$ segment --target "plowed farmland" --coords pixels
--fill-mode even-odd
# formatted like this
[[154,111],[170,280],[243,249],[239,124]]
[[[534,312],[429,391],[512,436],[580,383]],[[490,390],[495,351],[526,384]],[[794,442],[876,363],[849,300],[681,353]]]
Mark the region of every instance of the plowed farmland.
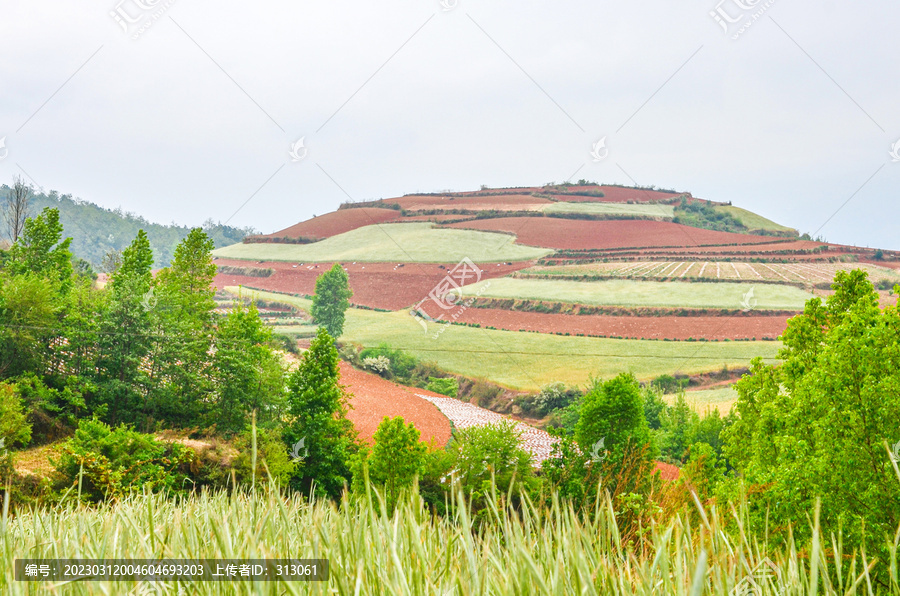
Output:
[[562,250],[592,250],[631,247],[655,247],[678,246],[693,247],[702,245],[753,244],[771,243],[771,238],[766,237],[705,230],[668,222],[632,220],[596,221],[588,220],[573,220],[554,218],[518,218],[514,217],[460,222],[447,226],[453,228],[503,232],[516,234],[518,244]]
[[[375,432],[385,416],[391,417],[402,416],[407,423],[413,423],[420,432],[420,441],[427,443],[433,439],[439,446],[444,446],[451,438],[451,426],[447,417],[436,407],[423,398],[413,393],[411,389],[391,382],[375,375],[357,370],[345,362],[341,362],[341,381],[353,395],[348,416],[364,440],[371,444]],[[438,395],[416,388],[417,393],[433,397]]]
[[786,328],[788,316],[722,317],[709,316],[687,317],[646,317],[556,314],[479,308],[466,309],[456,320],[459,322],[512,331],[523,331],[624,338],[686,340],[691,339],[721,340],[730,339],[777,339]]
[[394,209],[374,208],[359,208],[357,209],[344,209],[328,213],[261,237],[266,238],[281,238],[285,237],[294,238],[303,237],[321,239],[344,233],[365,226],[393,221],[401,217],[400,212]]
[[[411,306],[426,298],[431,291],[455,265],[419,264],[411,263],[401,266],[397,263],[359,263],[348,262],[343,264],[347,271],[353,293],[350,303],[368,307],[395,310]],[[266,262],[261,264],[254,263],[254,267],[274,269],[274,274],[265,278],[226,274],[218,274],[215,279],[216,287],[221,290],[228,286],[240,285],[286,293],[311,295],[314,291],[316,278],[331,267],[332,263],[321,263],[300,265],[282,262]],[[482,266],[482,279],[490,279],[504,276],[528,266],[530,262],[519,262],[510,264],[490,264]],[[247,266],[247,262],[228,259],[218,259],[215,264],[238,267]]]

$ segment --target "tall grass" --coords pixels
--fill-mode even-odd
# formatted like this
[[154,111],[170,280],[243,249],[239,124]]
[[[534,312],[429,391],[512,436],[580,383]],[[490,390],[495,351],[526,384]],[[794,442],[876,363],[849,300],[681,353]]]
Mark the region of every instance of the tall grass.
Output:
[[[0,593],[13,595],[36,594],[135,594],[150,587],[128,582],[78,582],[65,585],[33,584],[13,581],[14,558],[329,558],[330,580],[322,583],[196,583],[182,586],[185,594],[612,594],[696,595],[703,594],[867,594],[879,592],[870,571],[876,563],[862,553],[843,553],[840,538],[823,536],[818,530],[818,515],[813,516],[813,542],[774,550],[744,531],[746,519],[740,507],[722,511],[697,505],[696,511],[649,530],[642,545],[636,549],[623,542],[611,501],[598,501],[592,514],[584,516],[556,498],[540,508],[526,501],[516,508],[505,505],[506,495],[494,495],[476,521],[461,494],[447,517],[431,516],[415,493],[401,500],[390,516],[377,492],[357,500],[310,502],[298,495],[284,496],[270,486],[268,490],[196,495],[179,502],[154,495],[141,495],[91,509],[75,506],[44,508],[2,519]],[[891,590],[898,593],[897,534],[889,563]],[[154,593],[179,593],[173,584],[158,584]]]

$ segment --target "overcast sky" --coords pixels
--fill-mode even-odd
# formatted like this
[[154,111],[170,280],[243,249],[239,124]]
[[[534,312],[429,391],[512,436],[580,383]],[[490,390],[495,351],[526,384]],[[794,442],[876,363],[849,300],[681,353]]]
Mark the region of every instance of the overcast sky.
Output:
[[[414,192],[533,185],[583,178],[609,183],[655,185],[741,206],[833,242],[900,249],[900,164],[889,153],[900,137],[900,50],[896,29],[900,16],[899,2],[744,0],[518,2],[461,0],[316,1],[80,0],[0,0],[0,139],[0,183],[25,174],[40,187],[137,213],[155,221],[197,225],[208,218],[270,232],[337,208],[342,201],[389,197]],[[605,136],[602,161],[591,157],[592,145]]]

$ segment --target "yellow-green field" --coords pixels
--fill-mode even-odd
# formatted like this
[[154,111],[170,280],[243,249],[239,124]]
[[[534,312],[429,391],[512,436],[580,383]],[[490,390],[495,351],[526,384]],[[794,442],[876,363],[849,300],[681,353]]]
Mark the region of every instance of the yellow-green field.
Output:
[[[726,387],[719,387],[710,389],[689,391],[685,392],[685,399],[692,409],[702,415],[714,408],[718,409],[721,415],[727,415],[734,403],[737,401],[738,395],[731,385]],[[671,405],[676,401],[676,395],[666,395],[664,400]]]
[[[769,341],[715,342],[674,342],[595,338],[506,331],[427,323],[427,331],[406,311],[386,313],[349,308],[342,340],[369,346],[385,343],[408,352],[421,360],[434,362],[445,370],[470,377],[482,377],[504,386],[525,391],[534,391],[551,382],[560,381],[570,385],[584,385],[591,375],[608,378],[622,372],[632,372],[638,379],[648,380],[663,374],[678,372],[691,374],[731,367],[747,366],[753,357],[759,356],[773,363],[781,342]],[[227,291],[253,299],[275,300],[289,303],[308,311],[310,300],[268,292],[229,287]],[[288,327],[276,328],[281,331],[291,331]]]
[[730,214],[739,220],[745,226],[751,230],[762,230],[780,232],[797,232],[794,229],[784,226],[750,211],[734,206],[719,205],[714,207],[715,210]]
[[499,278],[470,286],[467,293],[487,297],[538,300],[604,306],[730,309],[739,310],[750,308],[766,310],[802,310],[806,301],[815,296],[794,286],[769,284],[713,283],[685,283],[621,280],[587,281],[523,278]]
[[360,262],[427,262],[440,263],[457,262],[466,257],[478,263],[534,260],[549,254],[551,250],[515,244],[515,237],[507,234],[457,229],[436,229],[429,221],[416,223],[382,224],[363,227],[309,244],[252,243],[246,244],[240,243],[214,250],[213,254],[218,257],[249,260],[313,262],[355,261]]
[[548,205],[541,210],[545,213],[567,213],[601,215],[614,215],[648,217],[663,219],[672,219],[674,215],[674,207],[670,205],[650,204],[604,203],[582,203],[556,202]]

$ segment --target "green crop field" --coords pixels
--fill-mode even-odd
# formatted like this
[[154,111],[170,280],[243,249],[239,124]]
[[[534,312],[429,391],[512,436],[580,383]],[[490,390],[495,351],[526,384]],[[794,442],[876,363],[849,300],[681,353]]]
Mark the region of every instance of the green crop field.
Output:
[[558,202],[546,206],[541,210],[545,213],[571,213],[580,214],[613,215],[651,217],[663,219],[672,219],[674,215],[674,207],[670,205],[613,203],[580,203]]
[[606,306],[640,307],[708,308],[741,310],[749,305],[756,309],[771,310],[802,310],[805,304],[813,295],[793,286],[766,284],[757,285],[727,282],[717,283],[690,283],[621,280],[585,281],[515,278],[500,278],[469,287],[470,293],[486,297],[524,299]]
[[[386,313],[349,308],[342,340],[372,346],[384,342],[408,352],[422,360],[434,362],[447,371],[472,377],[482,377],[513,389],[532,391],[557,380],[572,385],[584,385],[592,374],[607,378],[622,372],[631,372],[642,381],[667,373],[682,372],[688,374],[717,370],[724,366],[735,367],[748,366],[752,357],[761,356],[768,362],[775,362],[776,353],[781,346],[780,342],[672,342],[597,338],[492,330],[452,325],[427,324],[427,331],[405,311]],[[289,302],[304,310],[310,307],[310,300],[266,292],[228,287],[228,291],[252,298]],[[276,331],[287,331],[291,329],[276,327]]]
[[763,230],[779,232],[797,232],[793,229],[779,224],[755,213],[735,206],[729,206],[722,205],[715,206],[715,210],[724,212],[729,214],[740,220],[746,227],[752,230]]
[[227,258],[264,261],[332,262],[336,261],[379,262],[429,262],[440,263],[457,262],[466,257],[478,263],[533,260],[549,254],[551,250],[531,247],[515,244],[514,236],[499,233],[451,229],[434,229],[431,222],[384,224],[367,226],[310,244],[289,244],[267,243],[236,244],[215,250],[214,255]]
[[[713,408],[717,408],[722,416],[726,415],[738,398],[737,391],[731,386],[710,389],[689,391],[685,392],[685,399],[692,409],[701,414],[701,415]],[[666,395],[664,400],[671,405],[676,401],[676,395]]]

